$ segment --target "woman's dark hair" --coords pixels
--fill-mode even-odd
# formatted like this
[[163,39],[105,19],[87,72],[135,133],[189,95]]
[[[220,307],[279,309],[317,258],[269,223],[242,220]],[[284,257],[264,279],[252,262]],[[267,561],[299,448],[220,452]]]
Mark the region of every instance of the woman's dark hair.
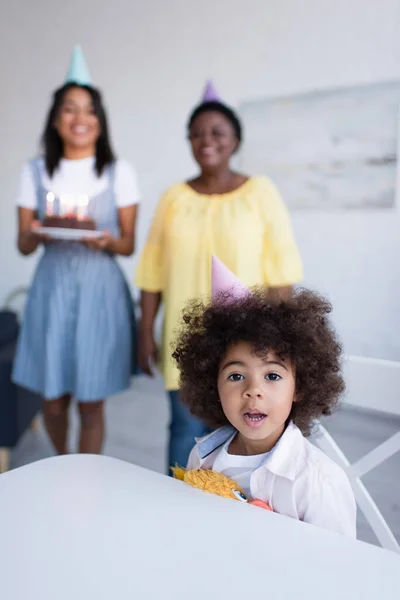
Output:
[[218,112],[230,121],[234,130],[236,136],[239,142],[241,142],[243,133],[242,126],[238,116],[236,114],[231,108],[224,104],[217,101],[209,101],[201,104],[197,106],[191,114],[188,121],[187,128],[189,132],[194,122],[198,116],[204,113],[209,112]]
[[50,177],[51,177],[58,166],[63,154],[63,143],[54,125],[66,93],[71,89],[78,88],[86,90],[90,95],[92,99],[94,111],[99,121],[100,130],[100,134],[96,144],[96,157],[95,168],[99,177],[101,175],[105,167],[113,162],[115,158],[110,142],[106,114],[102,102],[102,98],[100,92],[91,86],[87,85],[80,85],[76,83],[68,83],[55,91],[52,105],[48,114],[43,134],[42,139],[46,169]]
[[282,358],[289,360],[294,369],[296,384],[296,401],[289,416],[305,435],[309,435],[315,419],[329,414],[338,401],[345,388],[341,372],[341,347],[327,316],[332,309],[328,301],[309,290],[296,290],[291,299],[283,301],[260,288],[253,295],[239,300],[233,299],[226,293],[220,301],[209,305],[199,300],[190,302],[183,313],[183,320],[173,356],[180,371],[180,386],[182,398],[192,413],[212,427],[218,427],[228,423],[220,402],[217,385],[220,365],[229,347],[241,342],[248,342],[258,356],[265,356],[268,351],[272,351]]

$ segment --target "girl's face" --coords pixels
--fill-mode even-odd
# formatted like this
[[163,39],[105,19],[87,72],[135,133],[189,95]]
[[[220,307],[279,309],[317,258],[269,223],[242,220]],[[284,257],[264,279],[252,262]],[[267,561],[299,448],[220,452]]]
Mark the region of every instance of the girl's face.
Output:
[[208,111],[198,115],[191,127],[189,137],[191,143],[193,156],[202,170],[208,172],[216,172],[222,169],[228,168],[230,159],[232,155],[238,146],[238,140],[231,122],[222,114],[217,111]]
[[271,450],[277,442],[284,431],[285,425],[295,401],[295,370],[288,360],[283,360],[270,351],[266,357],[260,357],[255,354],[251,345],[245,341],[229,347],[220,365],[218,380],[218,391],[223,410],[228,420],[238,430],[237,443],[237,454],[260,454]]
[[81,150],[87,149],[94,152],[97,140],[100,134],[100,126],[99,121],[94,109],[91,95],[87,90],[77,87],[68,90],[65,94],[56,119],[54,125],[66,148]]

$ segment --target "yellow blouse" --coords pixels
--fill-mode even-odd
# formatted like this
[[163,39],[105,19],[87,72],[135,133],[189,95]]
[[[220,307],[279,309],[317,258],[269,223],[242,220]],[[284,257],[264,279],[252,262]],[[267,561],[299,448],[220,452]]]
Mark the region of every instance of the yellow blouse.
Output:
[[274,287],[292,285],[301,280],[303,276],[301,259],[293,236],[288,212],[277,189],[271,181],[263,177],[255,177],[249,179],[237,189],[232,192],[219,195],[206,195],[195,192],[186,182],[172,186],[161,198],[138,266],[136,284],[142,290],[162,293],[164,312],[162,364],[167,390],[179,389],[178,374],[171,357],[173,340],[180,323],[181,311],[189,299],[209,295],[211,291],[211,255],[216,255],[244,284],[251,286],[263,283]]

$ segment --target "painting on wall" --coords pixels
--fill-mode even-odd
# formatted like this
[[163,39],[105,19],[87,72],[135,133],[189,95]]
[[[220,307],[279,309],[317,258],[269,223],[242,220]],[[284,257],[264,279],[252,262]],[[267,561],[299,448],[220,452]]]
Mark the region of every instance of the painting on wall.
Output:
[[239,160],[241,170],[252,174],[267,175],[276,183],[290,209],[314,209],[321,210],[378,208],[379,209],[394,208],[396,192],[400,91],[400,82],[394,82],[312,93],[284,98],[269,98],[243,103],[239,110],[245,125],[245,141]]

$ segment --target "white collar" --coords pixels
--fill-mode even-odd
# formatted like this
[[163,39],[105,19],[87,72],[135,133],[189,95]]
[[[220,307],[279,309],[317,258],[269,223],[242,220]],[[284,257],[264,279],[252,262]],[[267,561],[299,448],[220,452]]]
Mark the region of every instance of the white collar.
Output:
[[[293,481],[298,473],[304,449],[304,438],[301,432],[295,424],[291,421],[286,428],[283,434],[275,446],[258,468],[265,466],[270,472]],[[223,445],[233,434],[235,430],[232,426],[224,426],[215,431],[198,441],[198,455],[201,463],[213,452]]]

